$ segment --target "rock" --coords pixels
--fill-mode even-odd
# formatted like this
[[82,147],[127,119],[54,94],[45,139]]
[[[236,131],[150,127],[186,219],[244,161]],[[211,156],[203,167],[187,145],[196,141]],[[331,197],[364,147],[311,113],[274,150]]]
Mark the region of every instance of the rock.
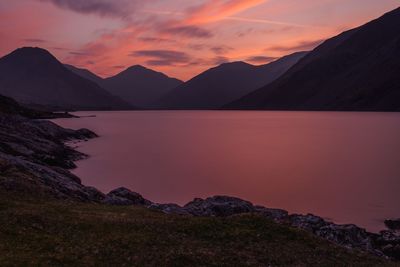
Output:
[[155,203],[149,206],[150,210],[151,209],[159,210],[167,214],[172,214],[185,215],[189,215],[191,214],[182,207],[176,204],[155,204]]
[[230,216],[236,214],[254,212],[255,208],[252,203],[238,198],[225,196],[216,196],[205,199],[197,198],[190,202],[185,205],[184,209],[189,213],[196,216]]
[[387,244],[400,244],[400,235],[394,231],[387,230],[381,231],[376,241],[384,245]]
[[385,255],[395,260],[400,260],[400,245],[394,245],[388,244],[381,249],[384,254]]
[[284,220],[288,218],[289,215],[287,211],[286,210],[278,209],[267,208],[262,206],[255,206],[255,212],[260,214],[268,218],[279,222]]
[[400,219],[391,219],[389,220],[385,220],[384,222],[388,229],[393,230],[400,230]]
[[114,190],[113,190],[106,195],[106,198],[102,201],[105,203],[115,205],[138,205],[149,206],[153,203],[152,202],[148,200],[143,198],[141,195],[126,188],[122,187]]
[[400,260],[400,236],[397,232],[389,230],[384,230],[379,233],[379,235],[376,235],[374,241],[375,247],[381,251],[387,256],[395,259]]
[[365,250],[370,251],[374,250],[373,242],[371,234],[370,234],[364,229],[351,224],[345,225],[337,225],[332,223],[321,227],[315,230],[316,235],[335,243],[342,246],[350,248],[357,248]]
[[310,214],[304,215],[294,214],[289,216],[289,221],[292,226],[298,228],[306,230],[314,233],[314,232],[322,227],[329,225],[330,224],[320,217]]
[[96,202],[100,202],[104,200],[106,197],[106,195],[95,188],[93,187],[85,187],[85,191],[87,194],[87,198],[91,200]]

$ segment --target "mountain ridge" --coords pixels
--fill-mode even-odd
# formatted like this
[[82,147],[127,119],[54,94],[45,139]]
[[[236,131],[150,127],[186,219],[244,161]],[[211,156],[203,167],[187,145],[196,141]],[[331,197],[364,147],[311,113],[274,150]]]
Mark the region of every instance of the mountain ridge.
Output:
[[134,65],[127,68],[114,76],[104,79],[101,83],[102,87],[106,89],[109,92],[136,106],[143,108],[152,108],[154,102],[174,88],[183,83],[183,82],[176,78],[172,78],[161,72],[155,71],[140,65]]
[[400,25],[400,7],[370,22],[359,27],[342,33],[324,42],[296,64],[286,73],[274,82],[255,91],[229,104],[224,108],[231,109],[256,109],[279,110],[332,110],[355,111],[400,111],[400,33],[393,25]]
[[218,66],[209,69],[194,77],[188,81],[176,88],[170,93],[159,100],[159,106],[166,109],[217,109],[226,104],[262,86],[271,82],[282,74],[296,62],[301,58],[307,54],[307,52],[297,52],[267,64],[256,66],[242,61],[238,61],[229,63],[224,63]]
[[65,109],[69,110],[78,109],[130,109],[131,106],[118,98],[108,93],[95,83],[84,78],[70,71],[49,52],[44,49],[36,47],[24,47],[15,50],[9,54],[0,59],[0,94],[13,98],[22,104],[48,106],[57,109]]

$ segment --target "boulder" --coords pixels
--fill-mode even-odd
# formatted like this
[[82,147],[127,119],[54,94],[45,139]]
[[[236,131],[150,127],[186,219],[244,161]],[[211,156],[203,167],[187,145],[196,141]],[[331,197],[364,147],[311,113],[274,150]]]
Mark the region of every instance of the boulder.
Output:
[[113,190],[108,193],[103,201],[103,203],[114,205],[136,205],[149,206],[153,203],[152,202],[144,198],[140,194],[123,187]]
[[95,188],[93,187],[86,186],[84,189],[84,191],[87,195],[87,199],[94,202],[99,202],[103,201],[106,197],[106,195]]
[[384,246],[382,249],[383,253],[387,256],[395,260],[400,260],[400,245],[389,245],[391,244]]
[[244,213],[255,212],[255,208],[252,203],[238,198],[225,196],[215,196],[205,199],[197,198],[190,202],[185,205],[184,209],[189,213],[196,216],[230,216],[236,214]]
[[376,241],[382,245],[392,244],[395,245],[399,244],[400,246],[400,235],[397,233],[393,231],[387,230],[383,230],[385,231],[381,231]]
[[357,248],[365,250],[370,251],[374,250],[373,245],[372,235],[364,229],[352,224],[344,225],[337,225],[332,223],[321,227],[315,230],[316,235],[335,243],[342,246],[349,248]]
[[388,219],[390,220],[385,220],[384,222],[387,228],[391,230],[400,230],[400,219]]
[[289,216],[289,221],[292,226],[298,228],[306,230],[314,233],[317,230],[324,226],[326,226],[330,224],[320,217],[310,214],[304,215],[294,214]]
[[275,221],[280,222],[288,218],[289,214],[288,215],[288,211],[280,209],[267,208],[262,206],[255,206],[255,212],[260,214],[266,217]]

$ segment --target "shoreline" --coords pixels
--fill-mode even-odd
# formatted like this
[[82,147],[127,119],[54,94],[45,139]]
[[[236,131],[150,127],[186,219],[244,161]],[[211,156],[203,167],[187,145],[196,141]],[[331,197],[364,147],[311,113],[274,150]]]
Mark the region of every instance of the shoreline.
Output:
[[[251,202],[228,196],[216,196],[203,199],[197,198],[183,206],[175,204],[159,204],[146,199],[139,194],[124,188],[119,188],[105,194],[94,188],[83,185],[80,179],[67,170],[76,167],[73,162],[88,156],[66,145],[66,141],[79,140],[87,140],[98,137],[95,133],[87,129],[73,130],[65,129],[50,121],[39,121],[16,118],[7,118],[0,123],[9,127],[7,134],[14,131],[17,136],[14,140],[8,140],[9,148],[9,154],[0,151],[0,168],[9,172],[0,179],[0,189],[4,188],[7,192],[21,193],[36,196],[50,196],[54,198],[82,202],[89,202],[114,206],[140,206],[167,214],[198,217],[227,217],[244,214],[257,214],[282,225],[307,231],[315,236],[349,249],[358,249],[378,256],[399,259],[400,237],[395,231],[383,231],[378,234],[370,233],[354,224],[340,225],[329,222],[320,217],[310,214],[305,215],[295,214],[290,214],[285,210],[253,205]],[[50,144],[44,150],[42,143],[46,141]],[[34,152],[28,154],[27,149]]]
[[394,244],[400,243],[400,233],[394,230],[387,229],[383,229],[377,233],[370,232],[365,229],[354,224],[337,224],[331,221],[310,213],[306,214],[299,214],[295,213],[291,214],[286,210],[278,208],[270,208],[259,205],[255,205],[249,201],[235,197],[218,195],[205,198],[197,198],[183,205],[179,205],[175,203],[156,203],[144,198],[140,193],[135,192],[123,187],[121,187],[106,193],[102,203],[110,205],[140,205],[150,209],[158,210],[166,214],[170,214],[185,215],[201,217],[225,217],[240,214],[253,213],[260,214],[280,224],[286,225],[304,230],[329,241],[344,247],[351,249],[360,249],[378,256],[386,256],[386,254],[392,254],[392,251],[386,253],[374,245],[373,242],[384,243],[387,247],[389,239],[396,240]]

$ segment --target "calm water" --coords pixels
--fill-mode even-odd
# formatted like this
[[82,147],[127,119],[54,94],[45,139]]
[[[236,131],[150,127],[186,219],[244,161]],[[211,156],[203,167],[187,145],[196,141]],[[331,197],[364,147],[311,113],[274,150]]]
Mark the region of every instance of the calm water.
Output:
[[80,161],[74,173],[81,177],[84,184],[94,186],[105,192],[120,186],[124,186],[141,193],[148,199],[159,202],[185,203],[196,197],[205,197],[217,194],[237,196],[270,207],[277,207],[300,213],[314,213],[339,223],[355,223],[374,231],[383,229],[383,218],[400,217],[400,114],[389,113],[249,112],[211,112],[173,111],[169,112],[80,112],[76,115],[97,115],[89,118],[55,120],[59,124],[73,129],[84,127],[94,130],[101,138],[79,144],[79,150],[92,156],[87,160]]

